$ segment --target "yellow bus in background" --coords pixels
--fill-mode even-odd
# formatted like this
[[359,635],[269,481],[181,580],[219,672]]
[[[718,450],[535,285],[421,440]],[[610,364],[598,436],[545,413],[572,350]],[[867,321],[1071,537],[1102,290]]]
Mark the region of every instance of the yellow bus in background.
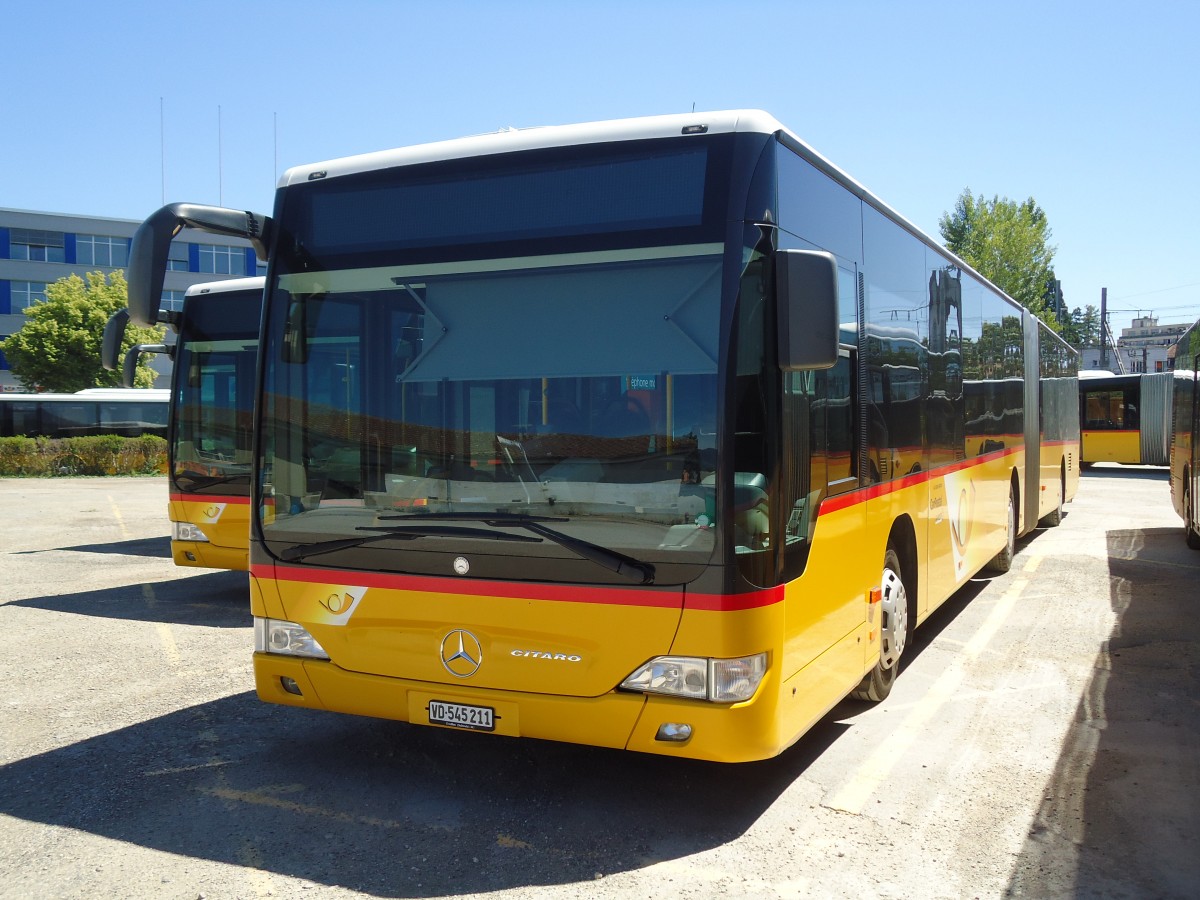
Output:
[[1167,465],[1171,435],[1173,392],[1173,374],[1166,372],[1118,375],[1109,374],[1092,377],[1081,377],[1079,382],[1082,461],[1084,465],[1105,462],[1139,465]]
[[248,237],[268,264],[259,373],[250,551],[256,692],[266,702],[368,715],[469,732],[541,738],[710,760],[750,761],[780,754],[848,694],[881,701],[891,690],[913,630],[981,568],[1008,569],[1020,536],[1059,520],[1079,481],[1077,355],[1033,316],[761,111],[732,111],[512,131],[291,168],[279,182],[274,217],[189,204],[166,205],[141,225],[130,253],[130,307],[152,322],[170,239],[183,226]]
[[[140,353],[167,353],[172,359],[168,439],[169,517],[172,529],[172,557],[177,565],[237,570],[248,570],[254,389],[264,278],[255,277],[193,285],[186,291],[180,311],[160,310],[155,320],[166,322],[178,335],[173,345],[136,345],[124,360],[124,381],[130,385]],[[105,334],[105,364],[113,368],[128,309],[115,313]]]

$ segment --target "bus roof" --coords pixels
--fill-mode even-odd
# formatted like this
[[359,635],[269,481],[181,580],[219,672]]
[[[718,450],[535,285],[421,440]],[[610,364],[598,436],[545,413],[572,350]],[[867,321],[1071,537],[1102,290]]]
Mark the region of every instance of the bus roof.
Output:
[[[691,134],[750,133],[776,135],[784,145],[924,243],[946,255],[954,264],[971,273],[1018,310],[1022,308],[1012,297],[815,150],[768,112],[752,108],[618,119],[569,125],[510,128],[490,133],[369,153],[288,168],[277,183],[280,189],[308,182],[395,167],[529,150],[634,140],[676,137]],[[1047,327],[1044,332],[1063,346],[1070,346]]]
[[262,291],[265,284],[265,277],[261,276],[229,279],[219,281],[190,285],[184,295],[188,297],[194,296],[237,291]]
[[756,110],[735,110],[621,119],[570,125],[510,128],[495,132],[353,156],[290,168],[280,177],[279,187],[305,182],[318,173],[324,178],[394,167],[528,150],[620,141],[650,139],[680,136],[689,128],[703,128],[695,133],[754,132],[772,134],[784,130],[784,126],[767,113]]

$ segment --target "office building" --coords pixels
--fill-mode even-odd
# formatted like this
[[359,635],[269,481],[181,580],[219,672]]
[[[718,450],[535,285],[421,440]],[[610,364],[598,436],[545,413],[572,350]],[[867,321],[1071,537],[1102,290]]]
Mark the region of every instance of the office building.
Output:
[[[1130,326],[1122,329],[1115,347],[1109,346],[1105,355],[1103,368],[1114,373],[1154,373],[1168,371],[1173,367],[1172,349],[1189,328],[1188,324],[1160,324],[1155,316],[1133,318]],[[1084,348],[1082,356],[1081,369],[1101,369],[1101,352],[1099,348]]]
[[[110,272],[127,266],[130,242],[140,221],[0,208],[0,340],[22,328],[27,307],[45,298],[46,287],[64,277],[96,271]],[[187,287],[199,283],[262,273],[248,241],[187,231],[185,240],[173,242],[164,287],[163,308],[179,308]],[[0,392],[24,390],[0,352]],[[170,361],[156,358],[154,369],[160,373],[156,387],[167,387]]]

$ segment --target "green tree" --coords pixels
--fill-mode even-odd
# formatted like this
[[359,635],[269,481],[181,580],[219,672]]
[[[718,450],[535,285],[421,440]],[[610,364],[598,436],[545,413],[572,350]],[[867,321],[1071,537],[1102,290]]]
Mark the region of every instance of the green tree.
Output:
[[1058,332],[1062,325],[1047,302],[1046,285],[1054,279],[1052,263],[1056,248],[1048,243],[1051,233],[1045,214],[1032,197],[1020,203],[996,196],[989,202],[982,195],[975,197],[967,187],[960,195],[952,212],[944,213],[939,223],[941,234],[949,249]]
[[1100,338],[1100,321],[1098,308],[1090,304],[1085,308],[1075,307],[1070,314],[1062,329],[1062,336],[1070,343],[1079,348],[1099,346]]
[[1191,368],[1195,361],[1200,355],[1200,322],[1198,322],[1187,335],[1187,339],[1181,348],[1182,353],[1177,352],[1176,368]]
[[[127,287],[123,272],[118,270],[106,277],[103,272],[88,272],[85,279],[73,274],[47,286],[45,301],[32,304],[26,311],[26,322],[18,331],[0,343],[13,372],[28,390],[74,392],[85,388],[120,386],[120,373],[103,369],[100,356],[103,330],[111,314],[127,305]],[[130,325],[126,328],[123,351],[137,343],[161,343],[164,335],[163,327],[141,328]],[[135,381],[137,387],[151,387],[156,376],[146,359],[139,363]]]

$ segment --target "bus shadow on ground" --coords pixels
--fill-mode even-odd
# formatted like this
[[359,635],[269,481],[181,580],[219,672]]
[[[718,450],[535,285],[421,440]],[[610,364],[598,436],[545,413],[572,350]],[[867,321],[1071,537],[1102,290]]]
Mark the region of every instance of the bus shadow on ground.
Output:
[[156,536],[158,537],[134,539],[123,541],[63,547],[46,548],[35,550],[17,551],[12,555],[28,555],[64,551],[110,555],[126,555],[150,558],[172,558],[170,540],[169,536]]
[[1200,771],[1195,762],[1200,733],[1200,635],[1195,628],[1200,605],[1200,554],[1186,548],[1181,527],[1107,532],[1110,598],[1116,621],[1109,639],[1099,647],[1095,672],[1084,692],[1012,876],[1007,896],[1113,896],[1194,897],[1200,884],[1200,857],[1195,852],[1195,836],[1200,830]]
[[79,830],[181,856],[243,866],[250,851],[258,870],[382,897],[440,897],[521,887],[580,883],[713,849],[742,835],[846,728],[825,720],[781,758],[733,767],[547,742],[480,735],[263,704],[248,692],[186,709],[0,767],[0,813],[33,822]]
[[251,626],[248,577],[246,572],[218,571],[173,580],[123,585],[79,593],[42,596],[9,602],[8,606],[20,607],[103,618],[168,624],[234,628]]

